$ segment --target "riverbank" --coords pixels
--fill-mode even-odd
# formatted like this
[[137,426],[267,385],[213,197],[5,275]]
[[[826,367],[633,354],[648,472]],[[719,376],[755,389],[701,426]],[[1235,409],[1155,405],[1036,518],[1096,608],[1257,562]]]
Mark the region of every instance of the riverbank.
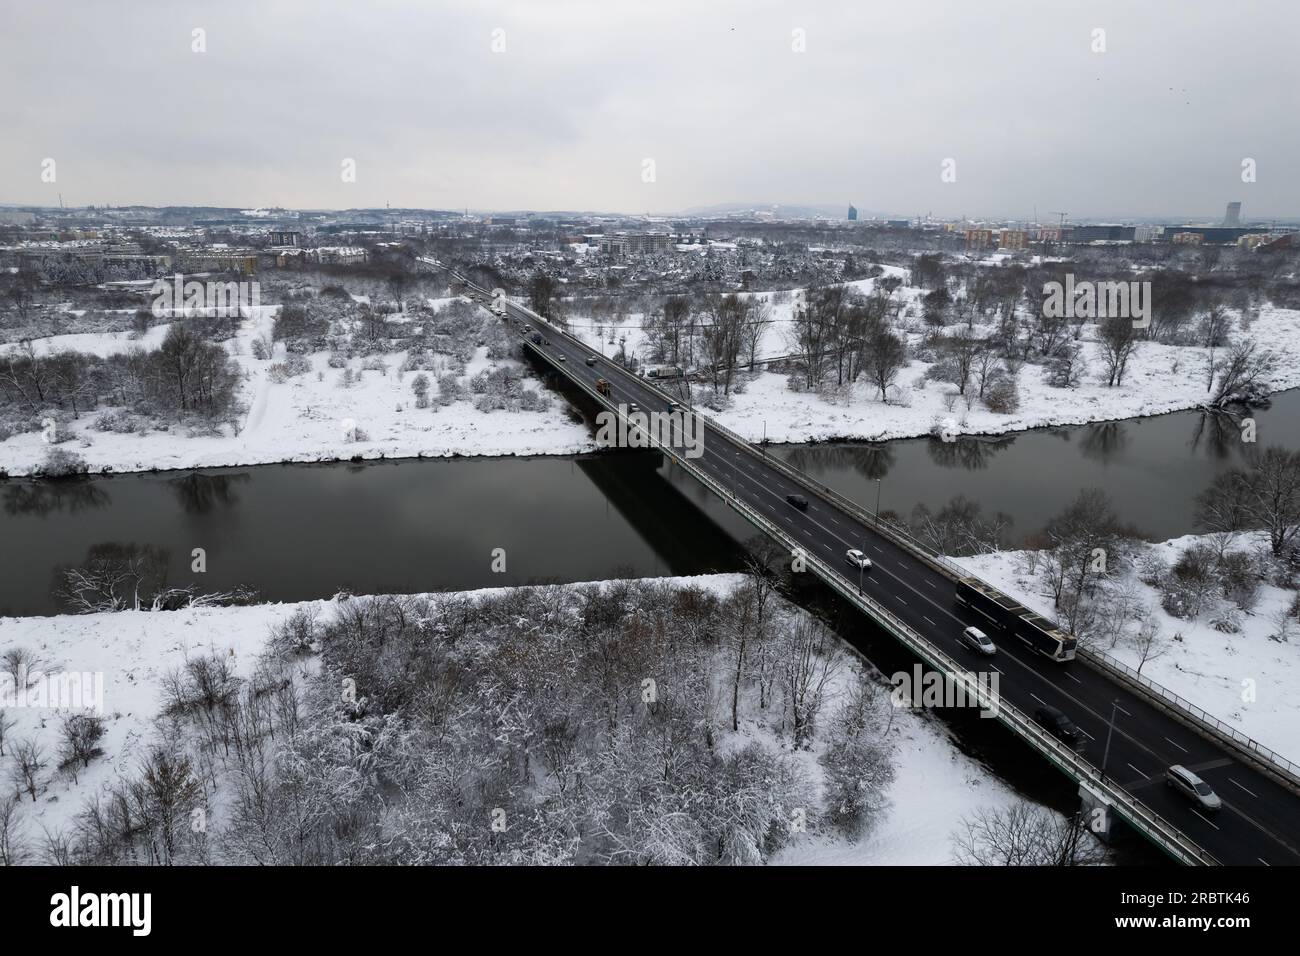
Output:
[[[1223,601],[1207,602],[1206,609],[1191,619],[1174,617],[1162,609],[1159,590],[1143,582],[1135,570],[1120,571],[1103,601],[1124,601],[1132,612],[1117,643],[1099,642],[1089,645],[1123,662],[1197,706],[1291,760],[1300,762],[1300,701],[1295,692],[1300,683],[1300,619],[1281,624],[1298,593],[1262,581],[1255,603],[1246,611]],[[1055,618],[1044,561],[1032,570],[1025,551],[1005,552],[953,559],[1037,612]],[[1188,535],[1143,547],[1145,556],[1171,568],[1183,552],[1199,544],[1212,544],[1209,536]],[[1267,546],[1267,536],[1257,532],[1240,535],[1229,551],[1249,552]],[[1158,636],[1145,653],[1137,637],[1139,626],[1148,617]],[[1239,630],[1230,634],[1221,629],[1225,620],[1231,620]]]
[[[82,456],[91,473],[122,473],[283,463],[472,456],[490,457],[576,454],[597,448],[592,432],[519,361],[487,359],[486,349],[478,348],[461,377],[464,394],[454,402],[418,408],[411,389],[412,375],[400,373],[404,352],[378,356],[378,370],[359,362],[345,385],[325,352],[306,356],[308,371],[280,379],[273,368],[284,361],[282,344],[270,359],[251,358],[254,340],[269,335],[275,307],[263,307],[226,346],[245,375],[240,398],[246,408],[238,423],[196,433],[179,427],[164,431],[102,431],[94,427],[96,412],[63,423],[72,438],[59,446]],[[780,443],[878,441],[926,436],[939,426],[951,435],[1003,435],[1047,427],[1113,422],[1197,408],[1206,400],[1207,349],[1142,342],[1132,359],[1123,385],[1109,389],[1098,378],[1100,365],[1094,327],[1086,325],[1080,346],[1092,369],[1076,389],[1047,386],[1040,366],[1025,366],[1019,380],[1020,409],[1008,414],[993,413],[978,401],[950,400],[947,386],[924,378],[931,365],[913,360],[898,374],[898,387],[887,404],[866,381],[823,393],[791,391],[786,375],[764,371],[745,379],[742,393],[731,394],[724,409],[711,413],[719,423],[750,440]],[[1264,307],[1247,334],[1278,355],[1277,367],[1267,384],[1272,393],[1300,387],[1300,311]],[[467,387],[473,376],[498,366],[510,367],[523,377],[521,384],[549,398],[546,409],[480,411]],[[50,448],[38,430],[0,440],[0,473],[15,477],[33,475]],[[41,343],[44,355],[71,348],[103,353],[139,345],[122,333],[54,337]],[[764,340],[763,355],[790,351],[781,338],[789,328],[789,303],[773,304],[774,321]],[[644,347],[644,333],[614,325],[610,334],[625,334],[629,353]],[[921,337],[915,331],[907,336],[915,348]]]
[[[340,602],[331,600],[242,607],[194,609],[171,612],[127,612],[45,618],[0,619],[0,654],[21,647],[38,654],[46,674],[62,670],[102,675],[105,732],[99,755],[74,779],[63,773],[43,777],[37,801],[22,804],[23,826],[30,836],[69,828],[87,799],[137,772],[158,727],[167,674],[190,660],[218,654],[241,679],[250,677],[273,628],[304,612],[323,618],[338,611]],[[949,838],[962,816],[979,808],[1003,808],[1017,799],[1006,785],[955,747],[942,723],[925,712],[897,709],[887,720],[884,743],[897,770],[869,831],[853,843],[823,824],[798,837],[773,862],[809,864],[940,864],[950,862]],[[819,803],[823,784],[818,745],[809,750],[792,750],[786,735],[777,730],[779,704],[767,711],[746,705],[737,732],[714,714],[718,750],[728,754],[756,744],[780,759],[796,762],[813,784]],[[29,707],[7,711],[14,724],[6,739],[37,742],[51,759],[58,752],[60,717],[68,711]],[[844,664],[827,686],[823,711],[828,720],[862,681],[879,686],[879,676],[842,642],[838,648]],[[655,583],[676,588],[696,587],[724,596],[743,583],[744,575],[726,574],[664,579]],[[475,601],[510,594],[512,589],[487,589],[452,595]],[[779,601],[781,613],[801,615],[805,612]],[[709,707],[718,713],[728,709],[716,700]]]

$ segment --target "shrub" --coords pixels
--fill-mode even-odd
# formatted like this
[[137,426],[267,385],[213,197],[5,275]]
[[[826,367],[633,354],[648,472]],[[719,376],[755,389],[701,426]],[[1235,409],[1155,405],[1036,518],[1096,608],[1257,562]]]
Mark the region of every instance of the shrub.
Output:
[[89,469],[87,462],[77,453],[52,445],[47,451],[45,459],[33,469],[33,475],[44,478],[60,478],[86,474]]

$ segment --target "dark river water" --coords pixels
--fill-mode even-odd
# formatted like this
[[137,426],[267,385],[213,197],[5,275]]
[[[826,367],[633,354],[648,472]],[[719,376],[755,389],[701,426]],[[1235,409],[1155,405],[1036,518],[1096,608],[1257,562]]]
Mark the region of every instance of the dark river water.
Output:
[[[93,546],[134,544],[167,552],[171,585],[195,583],[204,591],[251,585],[268,601],[325,597],[343,589],[358,593],[474,588],[544,581],[595,580],[618,574],[667,575],[739,569],[739,543],[753,534],[745,522],[653,452],[623,451],[567,458],[496,458],[268,466],[103,477],[68,482],[0,481],[0,614],[49,614],[61,609],[51,595],[60,566],[84,564]],[[1243,447],[1235,424],[1189,412],[1142,420],[1030,432],[999,439],[945,443],[927,438],[872,445],[773,446],[772,450],[872,510],[879,490],[881,508],[907,517],[918,502],[937,508],[959,493],[1012,517],[1011,544],[1038,530],[1085,486],[1108,490],[1121,517],[1157,539],[1193,532],[1192,499],[1222,469],[1239,462]],[[1259,443],[1300,448],[1300,392],[1290,392],[1256,415]],[[191,573],[191,551],[205,549],[207,573]],[[505,549],[505,573],[492,571],[493,550]]]

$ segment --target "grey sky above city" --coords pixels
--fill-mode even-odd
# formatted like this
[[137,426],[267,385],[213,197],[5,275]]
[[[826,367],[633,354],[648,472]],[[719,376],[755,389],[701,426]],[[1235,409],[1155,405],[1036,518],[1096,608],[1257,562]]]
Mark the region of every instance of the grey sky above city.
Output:
[[[1038,218],[1221,217],[1227,201],[1240,199],[1246,219],[1300,214],[1300,126],[1295,123],[1300,9],[1292,2],[1057,2],[775,3],[566,3],[73,2],[6,3],[0,40],[0,203],[163,204],[329,208],[383,206],[669,213],[722,202],[855,205],[866,214]],[[1241,181],[1245,157],[1256,161],[1257,182]],[[944,159],[956,160],[956,182],[940,180]],[[343,182],[343,160],[356,160],[356,182]],[[45,158],[55,160],[55,182],[41,181]],[[207,52],[193,53],[194,29],[203,29]],[[1094,52],[1096,28],[1104,30],[1105,52]],[[654,182],[645,182],[645,160],[653,160]]]

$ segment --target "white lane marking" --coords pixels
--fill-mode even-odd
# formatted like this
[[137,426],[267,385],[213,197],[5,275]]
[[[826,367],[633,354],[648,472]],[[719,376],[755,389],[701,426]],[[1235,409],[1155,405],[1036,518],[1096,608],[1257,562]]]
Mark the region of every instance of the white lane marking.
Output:
[[1044,701],[1035,694],[1031,692],[1030,696],[1031,696],[1041,704],[1047,706],[1045,701]]
[[1116,705],[1116,709],[1120,712],[1125,714],[1127,716],[1132,717],[1132,714],[1123,708]]
[[932,580],[926,578],[924,582],[933,588],[938,588]]
[[927,616],[923,615],[923,619],[932,626],[937,627],[938,625]]
[[1081,680],[1069,672],[1069,670],[1064,670],[1065,676],[1066,676],[1073,680],[1077,683],[1084,684]]
[[1193,808],[1192,812],[1199,817],[1206,823],[1215,829],[1220,831],[1220,827],[1219,827],[1204,816],[1200,812]]
[[1147,774],[1141,770],[1130,763],[1127,763],[1128,766],[1144,778],[1146,778]]
[[1231,778],[1229,776],[1228,780],[1240,789],[1247,793],[1253,797],[1258,798],[1258,795],[1254,793]]
[[1257,858],[1263,865],[1268,866],[1272,866],[1268,862],[1261,857],[1257,857]]
[[1000,674],[1004,673],[1000,669],[995,666],[989,665],[989,669],[996,673]]
[[1079,732],[1084,734],[1090,740],[1095,740],[1096,738],[1085,730],[1081,728],[1077,728]]
[[896,600],[905,605],[909,603],[899,595],[895,594],[894,596]]
[[1184,753],[1189,753],[1189,751],[1166,736],[1162,739],[1164,739],[1172,745]]

